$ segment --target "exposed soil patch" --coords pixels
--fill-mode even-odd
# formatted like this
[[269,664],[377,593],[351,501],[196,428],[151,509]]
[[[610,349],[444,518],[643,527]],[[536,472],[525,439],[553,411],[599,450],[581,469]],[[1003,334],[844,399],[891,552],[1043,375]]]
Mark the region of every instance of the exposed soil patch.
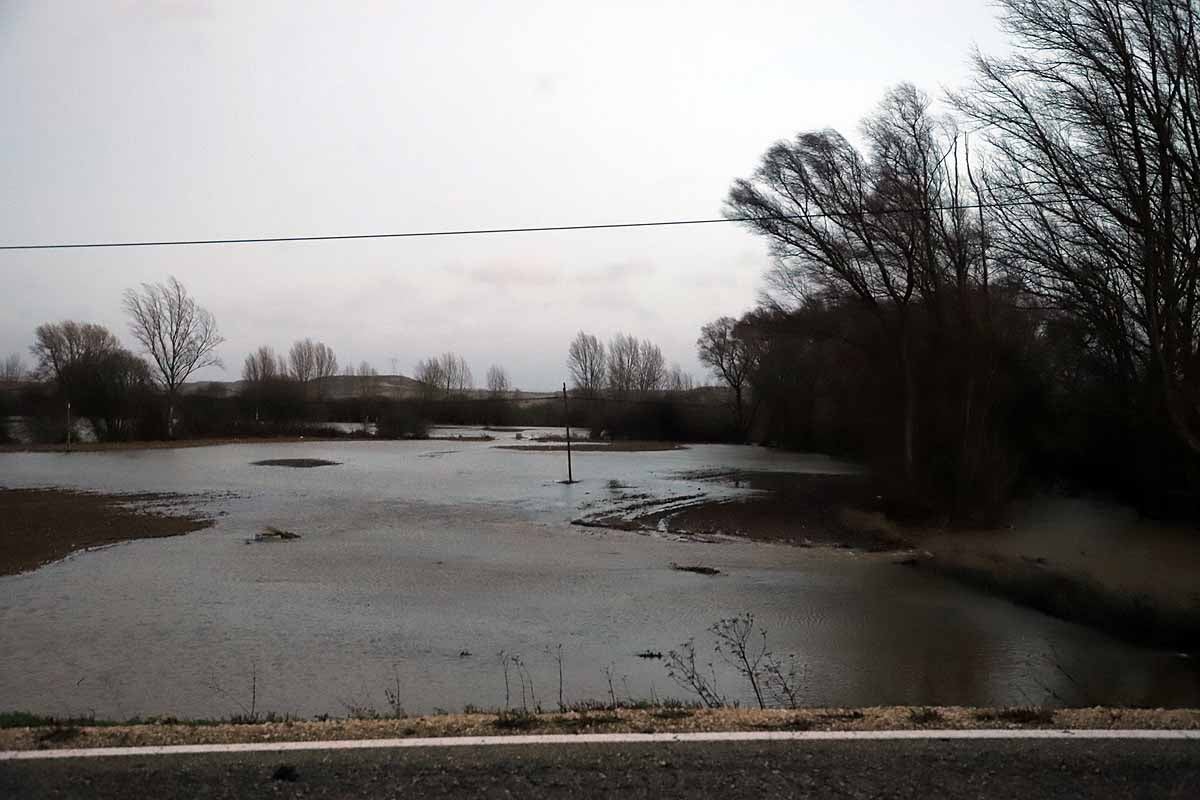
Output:
[[253,465],[262,466],[271,466],[295,468],[312,468],[326,466],[340,465],[342,463],[323,459],[301,458],[292,458],[290,459],[270,459],[252,462]]
[[0,489],[0,574],[16,574],[63,558],[73,552],[127,540],[176,536],[209,527],[213,524],[211,519],[170,514],[149,507],[171,507],[187,500],[186,496],[165,494],[112,495],[55,489]]
[[[672,442],[646,441],[615,441],[610,444],[603,444],[584,442],[570,445],[572,452],[649,452],[688,449],[683,445]],[[545,453],[566,451],[566,445],[500,445],[495,449]]]
[[[228,437],[205,439],[158,441],[101,442],[73,443],[69,449],[73,452],[94,452],[171,449],[217,446],[235,444],[338,442],[356,441],[351,437],[305,436],[281,436],[277,437]],[[0,452],[66,452],[65,444],[0,444]]]
[[681,509],[652,512],[637,519],[642,526],[685,535],[737,536],[757,540],[783,542],[801,546],[835,546],[877,552],[905,549],[910,546],[902,538],[886,528],[860,525],[849,509],[871,509],[879,503],[868,477],[857,475],[746,472],[718,472],[689,475],[697,480],[719,482],[756,490],[756,494],[744,498],[720,499],[692,504]]
[[[570,730],[593,732],[673,732],[807,730],[944,730],[988,728],[1149,729],[1200,730],[1200,710],[1094,708],[1078,709],[1012,709],[883,707],[858,709],[696,709],[673,706],[635,708],[601,708],[553,714],[507,711],[439,715],[393,719],[344,719],[321,721],[300,720],[246,724],[182,723],[175,720],[130,724],[30,719],[31,726],[0,729],[0,750],[27,750],[69,747],[107,747],[278,741],[318,741],[325,740],[558,733]],[[46,735],[57,727],[70,735]]]

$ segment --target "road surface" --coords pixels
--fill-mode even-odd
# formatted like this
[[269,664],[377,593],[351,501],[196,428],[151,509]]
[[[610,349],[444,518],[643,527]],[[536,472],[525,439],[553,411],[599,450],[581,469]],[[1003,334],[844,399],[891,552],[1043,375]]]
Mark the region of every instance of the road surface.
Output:
[[1039,740],[1017,739],[957,740],[907,740],[578,744],[238,753],[60,759],[40,761],[0,761],[0,798],[76,797],[215,798],[237,797],[308,798],[374,797],[626,797],[750,798],[785,797],[840,798],[1108,798],[1200,798],[1200,740]]

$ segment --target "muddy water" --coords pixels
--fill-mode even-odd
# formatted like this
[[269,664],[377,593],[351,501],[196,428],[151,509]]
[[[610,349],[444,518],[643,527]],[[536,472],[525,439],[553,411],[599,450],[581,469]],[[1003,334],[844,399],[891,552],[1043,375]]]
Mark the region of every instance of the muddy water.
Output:
[[[566,700],[608,697],[610,689],[619,697],[684,696],[658,660],[637,658],[639,650],[667,651],[692,636],[704,656],[712,643],[704,629],[719,618],[749,611],[768,629],[771,647],[805,665],[799,696],[809,705],[1006,704],[1051,701],[1196,706],[1200,683],[1190,662],[1171,653],[1140,649],[938,578],[892,565],[887,556],[744,542],[683,542],[653,535],[572,527],[570,519],[644,496],[657,501],[743,490],[680,477],[700,470],[853,471],[829,458],[711,445],[666,452],[576,454],[576,485],[562,485],[564,454],[498,450],[515,434],[505,432],[493,442],[373,442],[260,445],[103,453],[0,455],[0,485],[195,493],[194,505],[219,520],[210,530],[172,539],[138,541],[74,557],[27,574],[0,578],[0,708],[59,714],[221,716],[248,710],[253,685],[257,710],[306,715],[389,708],[385,690],[397,687],[408,711],[504,705],[505,685],[499,653],[520,656],[541,704],[557,705],[560,644]],[[339,464],[310,470],[255,466],[251,462],[285,458],[325,459]],[[245,543],[266,524],[302,533],[299,541]],[[716,662],[721,691],[744,702],[751,699],[738,679]],[[723,574],[706,576],[672,570],[672,562],[715,566]],[[510,702],[521,703],[516,674],[510,669]]]

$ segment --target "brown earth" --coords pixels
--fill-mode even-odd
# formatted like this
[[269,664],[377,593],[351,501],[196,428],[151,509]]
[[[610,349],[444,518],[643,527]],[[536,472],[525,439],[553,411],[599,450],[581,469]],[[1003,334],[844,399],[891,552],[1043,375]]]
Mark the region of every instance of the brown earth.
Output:
[[[571,444],[571,452],[647,452],[686,449],[684,445],[678,443],[661,441],[615,441],[609,444],[601,444],[584,442]],[[499,445],[495,449],[529,452],[566,452],[566,444],[555,445]]]
[[185,497],[166,494],[111,495],[55,489],[0,489],[0,575],[19,573],[61,559],[74,552],[133,539],[166,537],[180,535],[212,526],[212,520],[164,513],[147,507],[178,504]]
[[[317,442],[337,442],[356,441],[350,437],[317,437],[284,436],[280,437],[235,437],[177,440],[129,441],[72,443],[70,452],[96,452],[203,447],[236,444],[279,444]],[[0,445],[0,453],[25,452],[67,452],[66,446],[60,442],[56,444],[8,444]]]
[[846,516],[848,508],[872,508],[878,503],[869,480],[859,475],[735,472],[702,477],[761,491],[750,497],[699,504],[682,510],[652,514],[643,519],[654,528],[663,517],[667,518],[667,529],[674,533],[705,535],[729,535],[764,541],[782,542],[802,546],[830,546],[851,548],[874,552],[904,549],[909,546],[903,537],[892,532],[850,524]]
[[1200,539],[1191,528],[1141,524],[1135,519],[1127,520],[1128,530],[1117,536],[1096,534],[1078,521],[1064,520],[1062,525],[1028,525],[976,530],[898,524],[885,515],[867,477],[848,475],[810,475],[734,472],[695,476],[765,490],[760,495],[732,501],[717,500],[676,511],[652,512],[632,519],[589,519],[583,524],[654,530],[664,518],[667,531],[684,535],[726,535],[805,546],[847,547],[867,551],[906,551],[901,563],[945,575],[1059,617],[1094,626],[1132,642],[1193,652],[1200,641],[1200,592],[1195,577],[1200,569]]

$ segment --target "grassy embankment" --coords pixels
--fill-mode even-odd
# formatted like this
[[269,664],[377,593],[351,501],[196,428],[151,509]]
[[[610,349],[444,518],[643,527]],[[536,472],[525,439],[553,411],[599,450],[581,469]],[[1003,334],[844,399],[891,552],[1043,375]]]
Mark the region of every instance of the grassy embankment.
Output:
[[946,707],[879,707],[856,709],[699,709],[680,704],[615,708],[592,703],[565,712],[536,714],[519,710],[483,712],[471,709],[464,713],[394,718],[249,721],[181,721],[171,718],[120,723],[81,719],[54,719],[16,712],[0,713],[0,750],[141,746],[249,742],[543,734],[650,732],[681,733],[715,731],[836,731],[994,729],[1147,729],[1200,730],[1200,709],[1111,709],[1105,708],[1057,709],[1034,707],[982,708]]

